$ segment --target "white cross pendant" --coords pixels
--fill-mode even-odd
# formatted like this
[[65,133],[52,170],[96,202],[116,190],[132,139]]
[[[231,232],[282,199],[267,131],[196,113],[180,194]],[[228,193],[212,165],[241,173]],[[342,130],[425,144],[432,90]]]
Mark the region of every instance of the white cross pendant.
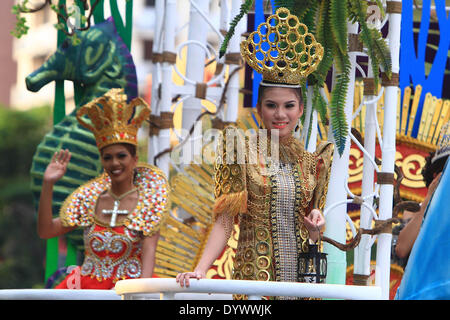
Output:
[[121,201],[115,200],[114,203],[114,208],[111,210],[102,210],[103,214],[111,214],[111,218],[110,225],[111,227],[115,227],[117,216],[119,214],[128,214],[128,210],[118,210],[120,202]]

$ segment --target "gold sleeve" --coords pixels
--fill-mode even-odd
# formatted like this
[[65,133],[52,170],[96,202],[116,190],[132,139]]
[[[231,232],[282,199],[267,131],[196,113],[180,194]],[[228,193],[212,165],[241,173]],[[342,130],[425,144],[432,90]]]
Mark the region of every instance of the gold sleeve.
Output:
[[323,142],[319,144],[315,153],[317,161],[316,162],[316,171],[317,183],[316,187],[314,191],[313,200],[313,207],[323,211],[326,199],[329,181],[330,176],[332,159],[334,147],[333,143],[327,142]]
[[247,212],[246,168],[246,145],[244,136],[235,127],[229,126],[223,130],[222,135],[223,139],[218,146],[215,167],[215,187],[214,191],[215,197],[215,202],[213,210],[213,222],[222,214],[227,214],[235,218],[238,214]]

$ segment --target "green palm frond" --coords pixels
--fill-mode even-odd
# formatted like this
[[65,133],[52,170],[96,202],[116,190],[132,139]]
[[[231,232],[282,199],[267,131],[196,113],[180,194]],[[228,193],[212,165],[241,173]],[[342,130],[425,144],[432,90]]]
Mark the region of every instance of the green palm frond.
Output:
[[319,1],[316,0],[275,0],[274,3],[276,8],[283,7],[284,7],[290,10],[290,12],[298,17],[300,21],[302,21],[307,12]]
[[331,27],[330,25],[329,10],[329,0],[323,0],[318,8],[316,28],[316,38],[319,43],[321,43],[324,48],[324,54],[323,58],[315,72],[311,74],[308,80],[311,83],[316,83],[318,87],[322,87],[326,79],[328,73],[333,63],[334,58],[332,49],[334,42],[332,35],[329,31]]
[[347,1],[339,0],[330,0],[330,12],[331,30],[334,38],[341,53],[345,54],[347,51],[347,39],[348,35],[347,30],[347,16],[348,18],[347,9]]
[[323,125],[326,125],[327,113],[327,103],[320,93],[319,87],[318,86],[314,86],[313,91],[313,104],[314,108],[320,115]]
[[318,1],[311,1],[311,3],[305,12],[305,13],[300,21],[304,23],[308,28],[309,32],[310,32],[315,35],[316,33],[316,20],[318,12],[320,2]]
[[368,5],[366,1],[354,0],[348,0],[348,18],[350,22],[354,23],[362,21],[365,21],[367,13],[368,7]]
[[302,99],[305,104],[307,100],[307,89],[306,84],[303,83],[301,86],[302,86],[301,93],[302,91]]
[[290,10],[291,12],[291,14],[294,7],[295,0],[275,0],[274,2],[275,8],[284,7]]
[[323,45],[326,45],[326,41],[327,39],[326,37],[327,29],[329,21],[329,0],[323,0],[320,4],[320,5],[318,9],[317,20],[316,37],[319,42]]
[[366,22],[366,18],[367,12],[368,7],[367,2],[363,1],[355,0],[349,0],[349,19],[354,23],[359,23],[361,30],[359,36],[360,40],[367,49],[367,53],[371,60],[371,66],[375,84],[375,88],[378,88],[379,78],[379,62],[373,45],[373,41],[371,37],[371,32],[369,27]]
[[348,127],[344,110],[345,110],[346,99],[350,73],[351,67],[350,62],[347,57],[346,63],[343,68],[343,72],[336,76],[336,81],[335,85],[331,94],[330,111],[330,116],[334,140],[340,156],[342,156],[347,138],[348,134]]
[[334,59],[334,66],[336,73],[340,74],[345,72],[346,62],[347,55],[342,53],[337,47],[337,45],[336,45],[332,47],[332,51]]
[[274,3],[275,8],[284,7],[290,10],[291,14],[293,14],[297,16],[300,22],[304,23],[308,28],[309,32],[315,34],[316,22],[316,15],[318,7],[319,7],[320,1],[314,0],[275,0]]
[[324,55],[322,59],[315,72],[312,73],[308,78],[308,83],[316,85],[322,88],[326,80],[328,73],[332,66],[334,61],[333,52],[330,47],[324,47]]
[[[371,60],[371,66],[374,77],[375,85],[376,89],[378,87],[379,79],[379,67],[382,66],[387,76],[390,77],[392,73],[390,50],[382,36],[381,32],[374,28],[370,28],[367,23],[366,18],[368,6],[365,1],[353,0],[348,0],[349,4],[349,18],[353,23],[358,22],[360,26],[361,30],[359,37],[364,46],[367,48],[367,53]],[[377,2],[379,8],[381,4]]]
[[378,7],[380,11],[381,15],[381,19],[384,19],[385,15],[385,10],[384,12],[383,4],[381,0],[375,0]]
[[373,45],[375,50],[375,54],[379,63],[383,68],[388,78],[390,79],[392,74],[392,61],[390,51],[388,46],[380,31],[376,29],[370,29],[371,37],[373,41]]
[[221,47],[219,51],[219,56],[221,59],[225,53],[227,49],[229,41],[234,34],[236,26],[245,14],[247,14],[253,4],[253,0],[244,0],[246,1],[242,4],[240,8],[240,12],[235,16],[230,24],[230,27],[222,43]]

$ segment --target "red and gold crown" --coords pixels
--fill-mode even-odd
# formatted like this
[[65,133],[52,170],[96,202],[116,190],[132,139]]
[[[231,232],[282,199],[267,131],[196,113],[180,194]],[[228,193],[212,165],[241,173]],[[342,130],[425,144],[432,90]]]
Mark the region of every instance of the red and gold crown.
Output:
[[[123,89],[111,89],[103,96],[93,100],[80,108],[77,113],[76,117],[80,124],[92,131],[95,137],[97,146],[100,150],[106,146],[118,143],[128,143],[133,145],[137,145],[137,133],[143,121],[149,117],[151,110],[147,103],[142,98],[136,98],[127,104],[127,97],[124,93]],[[91,124],[85,121],[83,115],[87,115],[91,121]]]

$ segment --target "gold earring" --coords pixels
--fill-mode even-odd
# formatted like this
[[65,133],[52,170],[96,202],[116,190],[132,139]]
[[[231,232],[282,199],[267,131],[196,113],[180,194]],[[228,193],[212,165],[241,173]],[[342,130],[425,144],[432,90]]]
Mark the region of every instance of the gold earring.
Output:
[[297,124],[295,128],[295,132],[299,131],[300,127],[299,121],[300,123],[300,117],[297,121]]

